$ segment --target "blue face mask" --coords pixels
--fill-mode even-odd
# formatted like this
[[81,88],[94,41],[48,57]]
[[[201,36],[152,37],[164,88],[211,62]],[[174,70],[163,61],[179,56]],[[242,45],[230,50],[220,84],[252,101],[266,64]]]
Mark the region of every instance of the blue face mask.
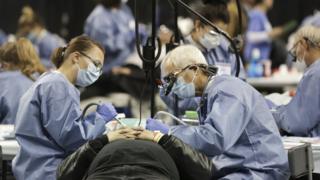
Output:
[[90,62],[87,69],[80,69],[80,66],[79,68],[77,76],[76,82],[75,84],[81,87],[86,87],[92,84],[100,77],[101,73],[101,72],[94,64]]
[[172,92],[175,94],[180,98],[185,99],[183,98],[188,98],[195,97],[195,87],[194,82],[193,84],[196,75],[195,75],[192,81],[193,82],[187,83],[185,82],[182,77],[179,77],[175,83],[172,89]]

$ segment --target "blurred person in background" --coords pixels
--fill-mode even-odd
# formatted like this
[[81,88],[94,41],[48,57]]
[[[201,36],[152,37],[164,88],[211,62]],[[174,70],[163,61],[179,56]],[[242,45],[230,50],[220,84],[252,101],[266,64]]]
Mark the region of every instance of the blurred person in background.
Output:
[[248,24],[248,16],[247,12],[242,4],[241,4],[242,22],[242,27],[239,27],[239,16],[236,0],[230,0],[228,4],[228,11],[230,15],[230,20],[228,24],[227,31],[230,36],[231,37],[235,37],[241,33],[239,32],[243,33],[246,31]]
[[[81,93],[81,101],[96,96],[104,96],[107,94],[114,92],[125,92],[136,98],[140,98],[143,85],[145,82],[145,74],[142,68],[141,61],[137,54],[135,46],[135,21],[132,13],[129,7],[122,0],[97,0],[98,3],[86,20],[84,28],[84,33],[101,44],[105,48],[108,58],[105,62],[102,75],[97,82],[85,89],[83,93]],[[150,91],[146,90],[144,98],[148,98]],[[141,35],[145,35],[142,27],[142,28]],[[127,62],[132,60],[137,62]]]
[[49,69],[54,69],[56,68],[52,62],[50,60],[51,55],[56,48],[65,45],[65,40],[60,37],[56,34],[54,34],[50,32],[46,29],[44,24],[40,18],[29,5],[22,8],[21,16],[19,18],[17,34],[16,32],[17,37],[25,37],[29,39],[33,44],[38,52],[40,58],[43,64]]
[[287,105],[278,106],[273,108],[272,112],[279,128],[292,135],[299,136],[315,137],[320,136],[320,82],[320,28],[312,26],[303,26],[295,35],[294,40],[294,44],[290,52],[297,61],[297,63],[302,64],[306,67],[303,77],[298,85],[296,94]]
[[[186,39],[186,44],[192,44],[198,47],[203,53],[209,65],[215,65],[220,68],[218,74],[226,74],[235,76],[237,64],[236,59],[235,53],[231,51],[230,44],[226,38],[221,35],[214,32],[211,27],[202,23],[199,19],[194,19],[194,28],[190,35]],[[226,31],[228,27],[228,23],[230,22],[230,16],[227,7],[227,3],[223,2],[218,1],[218,2],[213,1],[199,7],[198,12],[222,30]],[[246,78],[246,74],[242,63],[240,63],[240,69],[239,78],[244,79]]]
[[249,11],[249,22],[248,29],[246,35],[244,56],[247,61],[251,61],[253,57],[253,53],[255,49],[260,52],[258,57],[259,61],[263,61],[270,60],[270,55],[272,48],[272,40],[276,39],[282,35],[284,31],[282,27],[278,27],[272,28],[269,20],[267,16],[267,11],[271,9],[273,5],[273,0],[255,0],[255,4],[254,8]]
[[0,124],[14,124],[15,122],[20,98],[40,75],[46,71],[45,67],[41,63],[36,51],[33,46],[31,42],[27,39],[21,38],[16,42],[12,42],[4,44],[0,49],[0,110]]

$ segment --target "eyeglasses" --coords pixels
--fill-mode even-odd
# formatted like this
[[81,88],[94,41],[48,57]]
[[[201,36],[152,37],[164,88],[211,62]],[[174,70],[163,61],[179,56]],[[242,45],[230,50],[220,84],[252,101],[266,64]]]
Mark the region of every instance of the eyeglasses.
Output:
[[297,41],[299,42],[295,43],[293,47],[289,50],[289,54],[293,59],[294,62],[297,60],[296,49],[298,45],[301,41]]
[[155,82],[159,85],[159,87],[164,89],[165,91],[165,95],[167,96],[171,91],[175,82],[177,81],[179,75],[183,72],[188,69],[197,68],[198,65],[194,64],[193,65],[189,65],[185,67],[182,69],[178,70],[175,72],[170,73],[166,76],[163,79],[164,83],[158,84],[161,82],[159,81]]
[[102,71],[103,65],[101,64],[99,60],[95,59],[94,59],[86,54],[82,52],[79,51],[79,53],[87,58],[98,68],[101,73]]

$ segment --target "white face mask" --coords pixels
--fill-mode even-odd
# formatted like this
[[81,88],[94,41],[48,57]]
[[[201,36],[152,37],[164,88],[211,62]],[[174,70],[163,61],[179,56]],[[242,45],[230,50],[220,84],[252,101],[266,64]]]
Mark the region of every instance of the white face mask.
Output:
[[213,49],[219,46],[220,44],[220,35],[217,33],[213,31],[210,31],[206,33],[199,39],[200,44],[208,50]]
[[305,60],[306,51],[305,53],[305,50],[302,57],[297,57],[297,61],[296,64],[298,69],[301,70],[305,70],[307,67]]
[[92,84],[100,77],[101,73],[101,71],[91,62],[89,62],[87,69],[81,69],[78,64],[79,71],[78,69],[78,72],[76,82],[75,84],[81,87],[86,87]]

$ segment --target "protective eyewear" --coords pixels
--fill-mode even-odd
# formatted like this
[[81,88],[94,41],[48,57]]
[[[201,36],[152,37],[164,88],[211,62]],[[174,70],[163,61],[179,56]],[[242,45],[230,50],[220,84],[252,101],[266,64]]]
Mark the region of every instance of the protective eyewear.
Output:
[[100,63],[100,61],[96,59],[94,59],[88,55],[84,53],[79,51],[79,53],[90,60],[98,69],[101,74],[102,72],[103,65]]
[[194,64],[186,66],[186,67],[175,72],[170,73],[166,76],[163,79],[163,81],[157,80],[156,83],[156,85],[157,83],[159,88],[163,88],[166,96],[170,93],[174,85],[177,80],[179,75],[183,72],[188,69],[196,70],[198,68],[202,69],[203,71],[208,73],[209,76],[217,75],[216,74],[218,70],[218,69],[216,66],[203,64]]

